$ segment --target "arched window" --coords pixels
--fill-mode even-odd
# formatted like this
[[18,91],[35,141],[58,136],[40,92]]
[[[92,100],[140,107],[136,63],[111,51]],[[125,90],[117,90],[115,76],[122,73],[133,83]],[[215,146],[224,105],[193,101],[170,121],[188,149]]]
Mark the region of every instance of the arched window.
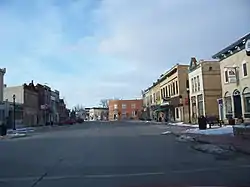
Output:
[[250,88],[247,87],[243,89],[243,95],[242,93],[244,102],[245,113],[250,113]]
[[224,96],[225,108],[226,114],[231,114],[232,112],[232,100],[231,96],[229,92],[226,92]]

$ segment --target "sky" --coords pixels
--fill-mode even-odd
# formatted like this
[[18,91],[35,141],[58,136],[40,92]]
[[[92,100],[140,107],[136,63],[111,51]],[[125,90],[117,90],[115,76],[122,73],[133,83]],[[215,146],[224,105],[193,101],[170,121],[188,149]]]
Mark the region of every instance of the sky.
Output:
[[62,98],[66,100],[68,107],[72,107],[78,104],[88,107],[98,106],[100,100],[113,98],[130,99],[141,97],[141,90],[146,89],[162,74],[177,63],[188,64],[193,56],[199,59],[211,59],[212,55],[235,41],[250,31],[250,1],[245,0],[149,0],[26,0],[0,0],[0,68],[6,68],[5,83],[9,86],[14,86],[33,81],[37,83],[46,84],[59,91]]

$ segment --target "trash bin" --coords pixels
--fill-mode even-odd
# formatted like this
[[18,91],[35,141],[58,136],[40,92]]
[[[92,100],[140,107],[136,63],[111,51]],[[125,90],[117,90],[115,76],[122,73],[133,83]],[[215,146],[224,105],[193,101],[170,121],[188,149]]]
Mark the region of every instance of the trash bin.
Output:
[[229,118],[228,121],[229,125],[235,125],[235,119],[233,118]]
[[7,133],[7,129],[5,125],[3,123],[0,127],[0,134],[1,136],[5,136]]
[[207,121],[205,117],[204,116],[200,116],[198,119],[199,129],[202,130],[206,130],[207,126]]

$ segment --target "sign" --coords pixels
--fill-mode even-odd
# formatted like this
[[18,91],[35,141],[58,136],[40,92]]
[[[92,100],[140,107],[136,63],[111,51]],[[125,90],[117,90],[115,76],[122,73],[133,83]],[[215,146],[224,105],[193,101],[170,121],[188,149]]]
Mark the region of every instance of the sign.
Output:
[[250,39],[248,39],[245,44],[245,48],[247,56],[250,56]]
[[236,83],[237,79],[236,78],[236,68],[234,67],[230,68],[232,67],[228,68],[227,67],[228,77],[229,83]]

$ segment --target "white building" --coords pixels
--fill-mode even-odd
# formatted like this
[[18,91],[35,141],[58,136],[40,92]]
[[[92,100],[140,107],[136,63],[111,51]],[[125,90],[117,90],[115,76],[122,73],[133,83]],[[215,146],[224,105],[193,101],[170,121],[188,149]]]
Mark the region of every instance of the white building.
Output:
[[246,121],[250,121],[250,61],[250,56],[247,55],[246,43],[250,40],[250,33],[247,34],[239,39],[213,56],[213,58],[220,60],[221,80],[222,84],[222,97],[219,104],[221,108],[220,110],[220,114],[223,119],[227,121],[227,119],[233,118],[237,119],[243,117]]
[[94,107],[95,108],[91,108],[89,111],[89,119],[94,121],[99,120],[107,120],[108,118],[108,108]]

